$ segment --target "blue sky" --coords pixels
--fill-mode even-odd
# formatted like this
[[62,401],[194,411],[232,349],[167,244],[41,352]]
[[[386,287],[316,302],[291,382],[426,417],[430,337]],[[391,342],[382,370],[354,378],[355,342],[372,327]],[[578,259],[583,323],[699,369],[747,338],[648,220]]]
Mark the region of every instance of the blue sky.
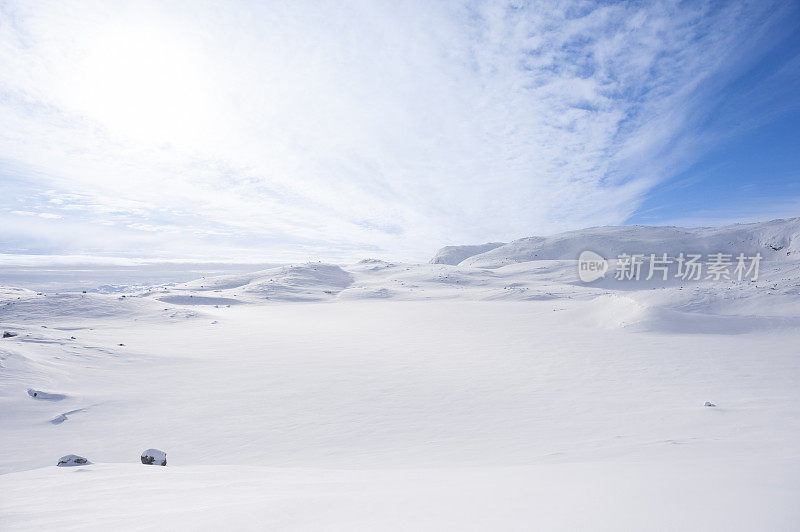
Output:
[[642,204],[626,223],[645,224],[670,223],[696,225],[751,221],[800,216],[800,9],[794,8],[774,27],[774,31],[748,60],[731,64],[734,76],[707,98],[709,111],[695,128],[702,135],[721,138],[706,150],[700,151],[690,165],[651,190]]
[[800,182],[797,169],[800,134],[800,10],[796,2],[374,2],[65,2],[0,1],[0,253],[245,260],[346,260],[370,256],[422,261],[443,245],[502,240],[608,224],[713,225],[800,215]]

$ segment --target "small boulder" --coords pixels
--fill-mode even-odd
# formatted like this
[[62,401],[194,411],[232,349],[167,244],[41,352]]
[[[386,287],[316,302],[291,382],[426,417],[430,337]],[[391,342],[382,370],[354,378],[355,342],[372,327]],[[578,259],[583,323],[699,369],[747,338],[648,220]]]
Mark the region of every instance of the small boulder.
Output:
[[63,467],[67,467],[85,465],[91,464],[92,463],[85,458],[74,454],[70,454],[60,458],[56,466]]
[[18,336],[18,333],[8,332],[10,331],[4,331],[2,337],[4,338],[8,338]]
[[707,401],[704,404],[705,407],[716,407],[717,405],[711,402]]
[[148,465],[154,465],[167,466],[166,453],[160,450],[156,449],[148,449],[143,451],[141,455],[141,463]]

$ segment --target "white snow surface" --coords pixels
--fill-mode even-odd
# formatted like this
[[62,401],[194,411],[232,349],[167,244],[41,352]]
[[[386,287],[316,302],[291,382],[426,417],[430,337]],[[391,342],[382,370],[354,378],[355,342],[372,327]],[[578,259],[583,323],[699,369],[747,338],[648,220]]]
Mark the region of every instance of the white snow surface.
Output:
[[[796,530],[800,521],[800,282],[797,219],[711,230],[640,228],[592,229],[545,239],[550,258],[527,259],[520,240],[473,257],[459,264],[400,264],[373,259],[350,265],[312,263],[106,294],[44,293],[12,288],[0,288],[0,329],[20,333],[0,343],[0,530],[126,529],[257,530]],[[769,244],[783,249],[765,257],[758,281],[578,281],[575,257],[590,242],[603,254],[637,241],[642,253],[721,250],[749,253]],[[152,447],[169,451],[168,467],[141,465],[141,450]],[[93,464],[60,469],[54,463],[70,452],[89,458]]]

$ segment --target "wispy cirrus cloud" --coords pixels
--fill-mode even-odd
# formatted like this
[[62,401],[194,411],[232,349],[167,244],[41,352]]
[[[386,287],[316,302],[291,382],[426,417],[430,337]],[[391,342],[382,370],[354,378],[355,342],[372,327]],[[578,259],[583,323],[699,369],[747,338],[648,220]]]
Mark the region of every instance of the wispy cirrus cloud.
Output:
[[[747,36],[780,18],[780,9],[762,2],[673,2],[605,4],[574,2],[411,3],[241,2],[224,4],[187,2],[117,3],[101,2],[6,3],[0,9],[0,157],[11,193],[0,200],[0,239],[13,247],[66,252],[107,252],[177,256],[258,256],[279,260],[305,257],[346,258],[375,253],[420,260],[441,244],[505,239],[623,221],[635,211],[646,193],[693,156],[692,147],[681,140],[696,113],[703,88],[753,48]],[[13,211],[45,212],[62,217],[32,228]],[[87,239],[53,238],[58,231],[73,232],[81,226]]]

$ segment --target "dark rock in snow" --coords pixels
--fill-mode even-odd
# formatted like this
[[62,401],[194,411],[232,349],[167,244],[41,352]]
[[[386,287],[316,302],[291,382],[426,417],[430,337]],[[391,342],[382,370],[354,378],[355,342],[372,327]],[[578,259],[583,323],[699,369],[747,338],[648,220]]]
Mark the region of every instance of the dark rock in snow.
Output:
[[56,466],[63,467],[67,467],[84,465],[91,464],[86,458],[74,454],[70,454],[60,458]]
[[8,338],[18,336],[18,333],[8,332],[10,331],[4,331],[2,337],[4,338]]
[[148,449],[143,451],[141,455],[141,463],[148,465],[154,465],[167,466],[166,453],[157,449]]

